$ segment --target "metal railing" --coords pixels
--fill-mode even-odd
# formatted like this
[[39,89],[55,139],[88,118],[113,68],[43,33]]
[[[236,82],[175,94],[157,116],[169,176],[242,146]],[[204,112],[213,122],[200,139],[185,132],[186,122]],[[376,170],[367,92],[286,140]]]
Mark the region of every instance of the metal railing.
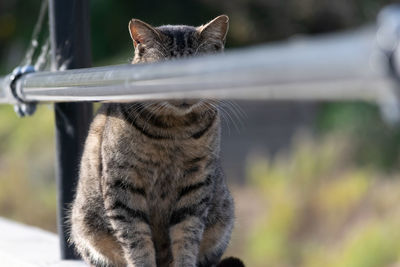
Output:
[[[71,103],[93,101],[118,102],[157,99],[198,98],[264,100],[321,100],[325,101],[348,100],[372,101],[380,104],[388,119],[399,119],[398,90],[398,46],[400,38],[400,6],[393,6],[382,11],[377,26],[366,27],[355,31],[310,38],[298,37],[287,42],[229,51],[222,55],[217,55],[149,64],[125,65],[91,68],[81,68],[90,66],[90,52],[87,36],[89,36],[88,15],[88,0],[49,0],[50,27],[53,64],[56,70],[62,62],[67,62],[66,68],[72,70],[28,73],[19,75],[11,82],[12,75],[0,78],[0,103],[19,105],[33,105],[38,102],[54,102],[56,118],[57,156],[58,211],[61,246],[61,254],[63,258],[74,258],[73,249],[67,246],[66,228],[63,222],[66,216],[65,211],[72,198],[83,141],[86,135],[91,116],[91,105],[86,103]],[[69,48],[64,46],[66,39],[72,44]]]
[[[28,102],[34,101],[47,102],[114,101],[112,102],[158,99],[183,98],[255,99],[276,100],[359,100],[380,101],[391,95],[393,80],[389,73],[385,56],[377,45],[375,27],[368,27],[360,30],[320,37],[296,39],[288,42],[231,51],[218,55],[148,64],[110,66],[53,72],[41,72],[24,75],[16,83],[18,99]],[[4,89],[0,94],[0,103],[14,103],[15,97]],[[5,79],[2,87],[7,89],[7,80]]]

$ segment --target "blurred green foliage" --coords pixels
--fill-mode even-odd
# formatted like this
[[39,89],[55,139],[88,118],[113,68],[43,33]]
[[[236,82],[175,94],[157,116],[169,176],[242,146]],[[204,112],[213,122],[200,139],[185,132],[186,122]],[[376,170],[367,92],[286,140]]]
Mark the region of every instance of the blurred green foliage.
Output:
[[304,135],[296,141],[290,154],[282,154],[273,159],[257,159],[250,162],[249,177],[255,190],[263,199],[259,204],[263,211],[254,227],[250,230],[252,233],[244,246],[243,256],[248,266],[257,267],[287,267],[291,266],[302,267],[373,267],[398,266],[400,262],[400,209],[398,204],[400,200],[400,179],[392,179],[400,176],[400,172],[390,174],[383,174],[373,168],[359,167],[353,164],[350,158],[353,139],[336,135],[312,141],[309,135]]
[[318,114],[317,125],[319,135],[327,135],[335,133],[347,134],[352,137],[352,144],[351,159],[361,166],[372,166],[390,172],[396,170],[400,170],[400,124],[392,124],[384,121],[378,106],[364,103],[332,103],[323,105]]
[[51,110],[45,106],[41,106],[38,110],[35,116],[22,119],[17,117],[12,108],[8,106],[0,106],[0,214],[9,218],[20,221],[54,231],[56,230],[56,206],[54,172],[54,134],[53,115]]

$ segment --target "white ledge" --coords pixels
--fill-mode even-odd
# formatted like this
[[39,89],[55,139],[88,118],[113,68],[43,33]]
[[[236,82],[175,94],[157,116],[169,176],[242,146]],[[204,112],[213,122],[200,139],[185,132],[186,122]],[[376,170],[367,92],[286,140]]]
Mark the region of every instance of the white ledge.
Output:
[[35,227],[29,226],[2,218],[0,218],[0,266],[14,267],[45,267],[49,266],[54,267],[82,267],[87,266],[82,261],[60,260],[60,256],[58,236],[54,234]]

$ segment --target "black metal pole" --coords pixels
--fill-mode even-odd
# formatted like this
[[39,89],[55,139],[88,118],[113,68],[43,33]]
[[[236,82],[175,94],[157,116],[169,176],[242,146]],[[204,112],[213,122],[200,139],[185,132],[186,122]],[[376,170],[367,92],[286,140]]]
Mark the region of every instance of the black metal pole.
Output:
[[[76,184],[78,177],[79,163],[85,138],[87,134],[89,124],[92,118],[92,105],[88,103],[62,103],[60,104],[55,104],[55,111],[57,163],[56,169],[58,212],[58,230],[60,239],[61,253],[62,259],[72,259],[77,258],[72,247],[68,243],[68,232],[67,217],[69,208],[73,198]],[[90,36],[89,13],[89,0],[49,0],[49,10],[50,30],[52,49],[52,64],[53,70],[64,69],[70,69],[86,67],[90,67],[91,63]]]

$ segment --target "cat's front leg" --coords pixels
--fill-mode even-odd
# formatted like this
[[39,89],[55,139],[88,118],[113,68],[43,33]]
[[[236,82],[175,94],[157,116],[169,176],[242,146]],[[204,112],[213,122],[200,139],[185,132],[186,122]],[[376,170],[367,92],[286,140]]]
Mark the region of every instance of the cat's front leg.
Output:
[[172,213],[170,224],[170,236],[172,249],[173,259],[172,267],[196,267],[200,244],[205,226],[204,221],[207,211],[207,206],[208,198],[204,198],[191,205],[185,205],[178,208]]
[[152,235],[149,222],[144,192],[141,188],[137,188],[133,185],[126,181],[118,179],[106,179],[106,184],[104,192],[104,198],[106,213],[114,232],[114,234],[121,246],[124,253],[124,257],[129,267],[156,267],[156,258],[154,245],[152,239]]

